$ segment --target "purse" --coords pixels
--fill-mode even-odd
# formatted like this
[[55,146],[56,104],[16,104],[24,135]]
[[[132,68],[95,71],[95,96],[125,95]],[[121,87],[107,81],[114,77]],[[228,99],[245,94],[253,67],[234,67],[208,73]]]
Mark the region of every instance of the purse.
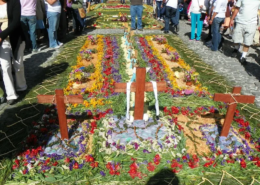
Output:
[[85,8],[78,8],[79,13],[80,17],[84,19],[85,17],[86,19],[86,13],[84,9]]

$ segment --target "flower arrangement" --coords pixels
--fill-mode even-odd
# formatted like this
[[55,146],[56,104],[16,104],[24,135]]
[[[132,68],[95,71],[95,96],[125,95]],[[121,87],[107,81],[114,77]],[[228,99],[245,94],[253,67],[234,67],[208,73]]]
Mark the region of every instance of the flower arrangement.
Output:
[[177,62],[179,59],[180,58],[178,53],[176,52],[174,52],[170,54],[170,61],[175,62]]
[[91,50],[84,50],[86,51],[82,51],[80,52],[82,59],[84,59],[88,61],[89,61],[94,58],[91,56],[92,52]]
[[91,43],[91,45],[96,45],[97,43],[97,38],[95,34],[95,36],[91,35],[90,36],[89,34],[88,39],[90,39]]
[[162,44],[166,44],[167,43],[167,39],[165,37],[161,36],[154,36],[153,39],[153,41],[157,41],[157,43],[161,45]]
[[198,81],[199,77],[199,75],[193,67],[191,70],[187,71],[185,71],[185,76],[184,74],[185,79],[184,79],[187,85],[190,86],[194,83],[195,85]]

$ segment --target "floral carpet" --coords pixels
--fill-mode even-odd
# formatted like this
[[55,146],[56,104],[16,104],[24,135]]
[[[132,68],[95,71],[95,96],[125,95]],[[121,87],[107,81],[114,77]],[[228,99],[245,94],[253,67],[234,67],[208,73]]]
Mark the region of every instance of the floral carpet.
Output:
[[[206,84],[203,73],[194,66],[187,64],[193,60],[187,58],[188,53],[179,52],[171,38],[158,35],[143,36],[126,33],[122,35],[89,35],[75,59],[77,63],[67,77],[68,83],[64,90],[66,95],[82,94],[84,100],[84,104],[67,104],[66,114],[71,117],[68,121],[69,139],[61,140],[58,122],[57,109],[54,105],[46,108],[41,120],[33,122],[34,128],[24,143],[23,149],[13,161],[12,172],[7,183],[39,183],[53,183],[104,184],[158,184],[160,179],[169,180],[162,174],[157,180],[152,178],[167,168],[171,173],[170,179],[178,179],[180,184],[204,184],[208,182],[214,184],[222,179],[226,182],[247,183],[257,183],[260,164],[259,151],[260,147],[257,130],[251,126],[246,116],[242,114],[237,109],[228,137],[220,137],[220,134],[228,104],[214,102],[212,98],[215,92],[210,84]],[[115,92],[115,83],[135,82],[135,71],[136,67],[143,67],[148,69],[146,76],[146,82],[155,81],[166,81],[166,91],[158,92],[159,108],[159,116],[156,112],[154,92],[145,92],[145,105],[144,120],[133,120],[135,104],[135,93],[130,93],[130,119],[126,118],[127,94]],[[223,173],[235,174],[227,177]],[[153,179],[151,183],[149,179]]]

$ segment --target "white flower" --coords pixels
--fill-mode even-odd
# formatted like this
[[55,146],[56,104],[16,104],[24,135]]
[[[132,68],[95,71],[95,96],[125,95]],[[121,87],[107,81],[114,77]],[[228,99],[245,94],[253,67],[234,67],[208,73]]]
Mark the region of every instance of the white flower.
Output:
[[184,147],[182,150],[183,155],[185,152],[186,154],[186,149]]
[[181,157],[183,156],[179,153],[175,154],[179,157]]
[[65,165],[62,165],[62,168],[66,170],[69,170],[69,167]]
[[33,168],[32,164],[28,163],[30,164],[27,164],[28,171],[29,171]]

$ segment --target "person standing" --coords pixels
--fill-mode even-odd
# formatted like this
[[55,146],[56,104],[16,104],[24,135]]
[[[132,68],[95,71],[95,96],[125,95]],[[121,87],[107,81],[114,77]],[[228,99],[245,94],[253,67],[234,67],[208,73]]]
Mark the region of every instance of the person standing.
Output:
[[131,30],[136,30],[136,16],[138,20],[137,21],[137,28],[139,31],[143,31],[142,25],[142,21],[143,5],[143,1],[141,0],[130,0],[131,2],[130,10],[131,18]]
[[162,16],[161,18],[161,14],[162,4],[163,0],[156,0],[157,14],[157,20],[159,20],[163,21]]
[[73,1],[72,2],[73,15],[76,25],[76,29],[74,31],[75,34],[81,34],[84,27],[84,18],[81,18],[79,11],[79,8],[83,8],[83,0],[75,0]]
[[212,41],[211,50],[214,51],[218,51],[219,49],[222,45],[222,36],[220,32],[220,28],[223,23],[224,23],[227,7],[228,0],[216,0],[213,6],[214,6],[213,14],[209,22],[210,25],[212,25],[211,30],[212,28]]
[[[20,0],[21,6],[21,23],[23,34],[25,35],[26,41],[26,50],[29,50],[32,46],[32,51],[35,52],[41,51],[38,48],[36,41],[36,26],[37,22],[36,17],[36,0]],[[29,36],[30,34],[30,38],[29,40]],[[29,35],[28,33],[29,31]]]
[[203,26],[202,12],[206,12],[207,7],[205,6],[209,3],[205,3],[206,0],[192,0],[188,15],[191,17],[191,35],[190,40],[194,40],[195,39],[196,25],[197,27],[197,34],[196,41],[200,41],[201,37],[202,30]]
[[163,3],[166,3],[166,10],[165,23],[165,27],[164,32],[165,34],[169,33],[169,26],[170,20],[172,21],[175,27],[178,25],[175,25],[175,19],[174,19],[176,16],[178,9],[177,10],[178,6],[178,0],[163,0]]
[[[7,104],[13,105],[18,97],[15,91],[12,74],[12,64],[11,57],[13,57],[13,69],[15,73],[16,85],[16,91],[23,91],[27,89],[26,81],[24,74],[23,55],[25,47],[25,39],[21,31],[21,24],[20,20],[21,16],[21,6],[20,1],[14,0],[0,0],[0,62],[2,70],[3,79],[7,96]],[[1,103],[3,103],[3,98],[1,98]]]
[[[233,34],[233,39],[235,46],[232,56],[235,57],[237,56],[240,45],[241,44],[243,44],[243,52],[241,57],[240,58],[240,63],[244,65],[245,64],[247,63],[246,58],[249,48],[253,43],[254,35],[255,35],[255,31],[257,28],[257,22],[258,10],[260,10],[260,1],[258,0],[238,0],[235,6],[236,6],[231,18],[230,25],[230,27],[234,27]],[[234,25],[234,21],[235,19],[235,23]]]
[[48,30],[49,42],[49,47],[51,48],[55,48],[55,49],[59,48],[64,44],[60,42],[59,43],[57,36],[57,31],[59,27],[60,18],[61,10],[61,4],[59,0],[45,0],[45,5],[47,14],[47,18],[49,26]]

